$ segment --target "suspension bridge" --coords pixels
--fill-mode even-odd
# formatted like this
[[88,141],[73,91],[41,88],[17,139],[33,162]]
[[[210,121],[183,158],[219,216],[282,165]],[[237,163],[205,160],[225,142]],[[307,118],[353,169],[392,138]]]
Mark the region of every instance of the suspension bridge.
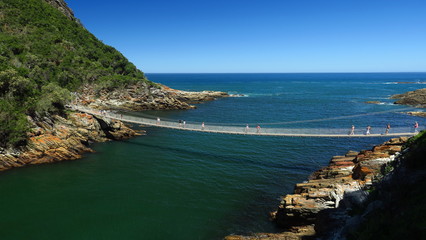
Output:
[[187,123],[184,121],[166,121],[153,117],[148,117],[132,116],[127,114],[108,112],[110,111],[101,111],[81,106],[70,106],[72,109],[99,117],[103,118],[107,118],[140,125],[189,131],[226,134],[252,135],[271,136],[294,137],[342,137],[346,138],[361,137],[388,137],[409,136],[413,136],[417,134],[417,130],[412,127],[405,127],[393,128],[388,132],[386,132],[386,128],[375,128],[368,135],[365,129],[354,129],[354,132],[350,129],[324,128],[269,128],[253,125],[255,126],[233,126],[232,124],[224,125],[197,123]]

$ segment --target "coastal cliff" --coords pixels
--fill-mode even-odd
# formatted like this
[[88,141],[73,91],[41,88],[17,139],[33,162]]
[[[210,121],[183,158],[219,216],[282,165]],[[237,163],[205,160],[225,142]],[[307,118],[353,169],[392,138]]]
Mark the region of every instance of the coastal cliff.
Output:
[[[399,239],[405,234],[409,236],[425,236],[425,232],[418,223],[411,232],[401,233],[398,229],[402,229],[409,221],[406,217],[402,217],[406,220],[398,220],[401,216],[397,209],[403,209],[403,213],[417,219],[422,223],[426,223],[421,216],[415,214],[418,210],[426,207],[422,202],[412,202],[420,197],[413,195],[419,193],[423,196],[423,187],[426,179],[424,158],[426,149],[426,137],[423,132],[412,138],[395,138],[374,147],[370,150],[365,150],[358,152],[350,151],[343,156],[336,156],[331,159],[329,165],[313,173],[306,182],[296,184],[294,193],[284,196],[276,212],[271,213],[272,218],[284,231],[280,233],[260,233],[249,236],[226,236],[226,240],[283,239],[290,240],[313,239]],[[392,225],[396,233],[386,232],[392,230],[379,224]],[[382,213],[382,209],[394,209],[392,213]],[[411,202],[413,206],[406,206],[404,202]],[[382,215],[387,215],[389,220],[383,219]],[[380,220],[380,224],[372,223]],[[373,227],[375,232],[370,232]]]
[[117,140],[126,139],[138,135],[135,131],[129,128],[119,121],[98,118],[88,114],[71,112],[65,118],[58,115],[47,117],[40,119],[28,119],[31,123],[31,130],[28,134],[28,142],[25,146],[18,148],[0,149],[0,171],[16,167],[21,167],[29,165],[54,162],[68,160],[74,160],[82,157],[81,154],[87,152],[94,152],[89,148],[89,144],[93,142],[102,142],[110,140]]

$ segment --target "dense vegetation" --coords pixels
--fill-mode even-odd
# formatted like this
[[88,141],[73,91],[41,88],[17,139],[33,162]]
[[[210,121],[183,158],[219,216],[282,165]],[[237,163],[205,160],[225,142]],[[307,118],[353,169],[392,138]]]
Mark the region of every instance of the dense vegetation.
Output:
[[425,159],[426,153],[426,131],[424,131],[409,140],[406,146],[410,149],[404,155],[403,159],[399,161],[395,161],[391,163],[397,172],[389,179],[379,184],[369,197],[369,203],[374,202],[381,203],[383,207],[366,215],[365,220],[360,227],[350,234],[348,239],[354,240],[375,239],[391,240],[404,239],[426,239],[426,191],[426,163]]
[[128,83],[139,81],[147,81],[143,73],[132,64],[119,52],[113,48],[104,44],[78,23],[69,19],[59,11],[43,0],[0,0],[0,147],[4,147],[22,144],[25,140],[28,129],[27,116],[41,116],[47,113],[60,113],[63,109],[64,105],[70,98],[70,91],[76,91],[83,83],[92,83],[107,88],[113,88]]

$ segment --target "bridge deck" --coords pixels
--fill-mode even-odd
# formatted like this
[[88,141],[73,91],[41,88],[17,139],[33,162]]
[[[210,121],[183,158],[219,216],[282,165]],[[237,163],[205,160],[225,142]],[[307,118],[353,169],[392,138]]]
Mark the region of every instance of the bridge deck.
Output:
[[102,113],[99,111],[82,107],[74,107],[73,108],[79,111],[102,117],[113,119],[136,124],[155,127],[200,132],[210,133],[229,134],[247,135],[266,136],[300,137],[330,137],[334,138],[339,137],[343,138],[366,137],[387,137],[408,136],[412,136],[416,134],[411,128],[392,128],[388,134],[384,134],[385,128],[382,133],[372,132],[368,135],[366,135],[364,130],[356,130],[354,135],[349,135],[349,129],[310,129],[306,128],[302,129],[282,128],[261,128],[259,131],[255,128],[251,128],[247,129],[243,126],[239,127],[231,126],[206,125],[202,128],[201,124],[188,123],[184,125],[182,123],[167,121],[162,121],[158,122],[154,119],[132,116],[106,112]]

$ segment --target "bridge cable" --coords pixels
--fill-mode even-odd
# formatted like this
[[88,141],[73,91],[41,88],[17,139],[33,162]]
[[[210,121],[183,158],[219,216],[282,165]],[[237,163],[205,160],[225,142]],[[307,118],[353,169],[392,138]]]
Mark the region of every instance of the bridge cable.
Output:
[[[334,120],[345,119],[365,116],[381,114],[386,113],[403,111],[411,109],[416,109],[412,107],[407,107],[409,108],[402,108],[390,110],[360,114],[333,117],[316,119],[304,120],[289,121],[281,122],[270,122],[264,123],[260,122],[252,123],[244,122],[246,123],[227,123],[207,122],[206,120],[205,124],[212,125],[222,125],[231,126],[235,125],[244,126],[247,124],[252,125],[260,124],[265,126],[266,125],[281,125],[301,123],[318,122]],[[158,117],[157,116],[146,114],[139,112],[138,112],[137,116],[141,116],[152,119],[156,119]],[[161,120],[167,120],[165,121],[176,122],[180,120],[170,118],[160,117]],[[203,122],[191,121],[187,121],[187,123],[200,124]]]

